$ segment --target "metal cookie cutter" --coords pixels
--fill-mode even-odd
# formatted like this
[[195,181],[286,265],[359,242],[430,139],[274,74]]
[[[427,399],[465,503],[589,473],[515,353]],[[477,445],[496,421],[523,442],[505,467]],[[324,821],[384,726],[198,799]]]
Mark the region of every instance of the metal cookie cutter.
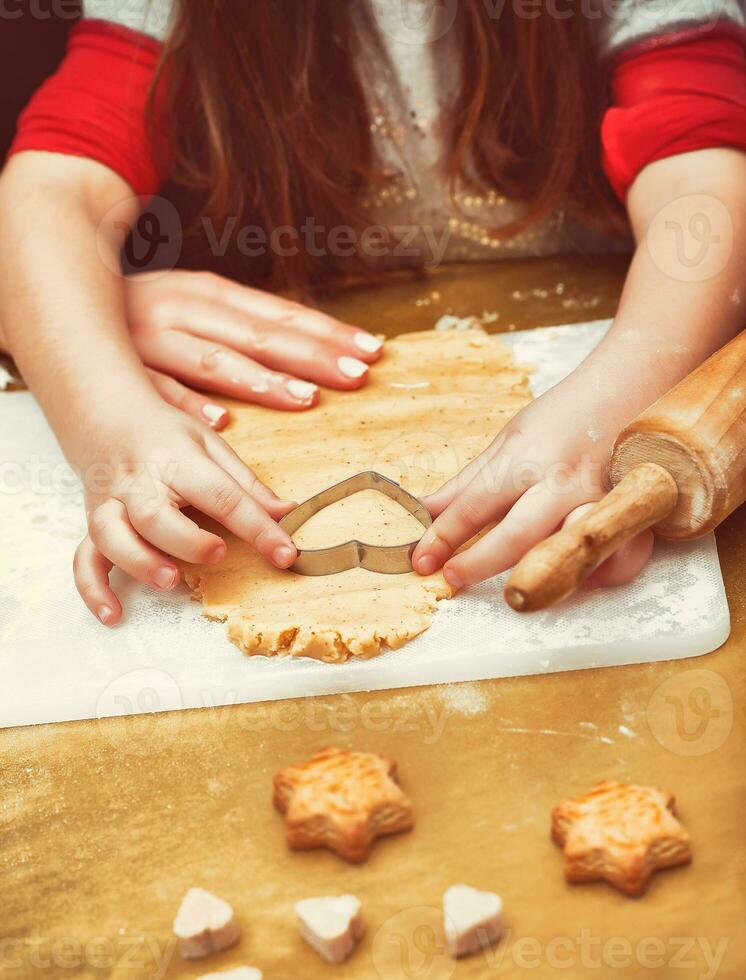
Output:
[[[374,572],[393,574],[405,573],[412,570],[410,553],[418,541],[392,546],[371,545],[354,539],[328,548],[300,550],[291,570],[300,574],[316,576],[335,574],[358,566]],[[279,525],[291,536],[311,517],[330,505],[363,490],[376,490],[388,496],[416,518],[426,529],[431,525],[432,519],[424,504],[393,481],[373,471],[367,471],[355,475],[323,491],[307,500],[280,520]]]

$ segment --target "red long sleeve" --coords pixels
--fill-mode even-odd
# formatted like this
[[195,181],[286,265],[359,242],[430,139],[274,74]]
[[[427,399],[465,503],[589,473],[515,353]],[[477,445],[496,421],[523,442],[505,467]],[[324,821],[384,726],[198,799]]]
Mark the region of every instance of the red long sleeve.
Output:
[[[746,59],[740,37],[724,31],[707,36],[695,31],[690,38],[661,39],[627,55],[615,68],[612,79],[612,105],[601,124],[603,165],[615,191],[623,199],[639,171],[647,164],[667,156],[713,146],[728,146],[746,150]],[[122,176],[138,194],[154,194],[166,176],[157,168],[146,131],[146,105],[161,49],[158,43],[140,34],[100,21],[84,20],[73,29],[66,58],[57,73],[47,80],[22,114],[11,153],[32,149],[72,154],[98,160]]]
[[651,162],[673,155],[710,147],[725,146],[746,151],[746,56],[739,40],[725,33],[707,38],[701,37],[647,50],[619,63],[612,76],[612,107],[606,112],[602,125],[603,166],[616,194],[623,199],[639,171]]
[[161,45],[144,35],[102,21],[82,20],[71,32],[66,55],[58,71],[43,84],[21,115],[10,154],[28,150],[48,151],[90,158],[108,166],[126,181],[136,194],[151,195],[157,191],[166,176],[157,167],[147,133],[146,114],[148,97],[161,52]]

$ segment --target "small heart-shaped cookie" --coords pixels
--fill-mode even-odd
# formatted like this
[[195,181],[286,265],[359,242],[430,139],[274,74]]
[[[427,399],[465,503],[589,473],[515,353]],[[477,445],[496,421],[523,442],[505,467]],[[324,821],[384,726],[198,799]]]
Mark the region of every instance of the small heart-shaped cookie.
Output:
[[298,902],[295,907],[301,933],[304,939],[323,957],[331,963],[341,963],[350,956],[365,929],[361,913],[361,902],[354,896],[348,895],[310,898]]
[[450,955],[455,958],[469,955],[493,944],[498,941],[503,932],[502,912],[503,904],[500,896],[492,892],[480,891],[465,884],[451,886],[443,895],[444,928],[447,948]]
[[230,904],[202,888],[194,887],[187,892],[183,899],[173,924],[173,931],[178,940],[180,953],[185,959],[200,958],[224,949],[234,944],[240,938],[240,929]]

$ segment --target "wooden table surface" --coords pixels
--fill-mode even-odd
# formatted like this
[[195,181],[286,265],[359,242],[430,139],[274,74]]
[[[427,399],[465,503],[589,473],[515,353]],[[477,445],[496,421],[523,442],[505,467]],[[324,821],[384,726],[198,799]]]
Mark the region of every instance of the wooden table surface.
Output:
[[[718,541],[733,623],[731,638],[719,651],[700,659],[443,686],[0,731],[0,978],[105,978],[192,977],[242,964],[261,966],[267,979],[304,980],[335,976],[373,980],[442,980],[458,978],[640,978],[746,978],[746,786],[744,705],[746,666],[745,510],[740,511],[719,530]],[[326,304],[352,321],[389,334],[430,326],[441,313],[497,312],[500,330],[612,315],[624,270],[623,259],[530,261],[442,270],[423,279],[398,281],[378,291],[355,290]],[[288,853],[281,820],[271,807],[271,776],[277,769],[327,744],[381,751],[396,758],[417,817],[414,832],[381,842],[366,865],[352,868],[327,852]],[[549,808],[557,800],[583,791],[602,777],[664,785],[677,795],[679,812],[693,839],[694,863],[657,875],[644,899],[630,900],[603,883],[571,887],[563,881],[561,852],[549,839]],[[493,951],[454,964],[444,953],[439,907],[442,891],[457,881],[496,891],[504,897],[508,935]],[[299,897],[350,891],[361,898],[369,930],[361,946],[345,967],[324,964],[298,937],[291,908]],[[200,965],[185,963],[174,950],[169,926],[184,890],[198,883],[233,902],[244,929],[240,945]]]

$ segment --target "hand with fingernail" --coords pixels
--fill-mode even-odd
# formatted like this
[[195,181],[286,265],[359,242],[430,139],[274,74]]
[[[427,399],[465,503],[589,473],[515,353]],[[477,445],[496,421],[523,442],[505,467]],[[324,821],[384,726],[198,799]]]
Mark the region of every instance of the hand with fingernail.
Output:
[[212,274],[176,270],[158,277],[134,276],[127,279],[126,296],[128,322],[133,342],[158,392],[168,402],[219,431],[229,422],[228,410],[203,393],[211,392],[285,411],[303,411],[314,407],[320,399],[319,385],[340,390],[357,389],[366,383],[370,366],[381,356],[382,342],[368,332],[340,322],[320,312]]
[[[296,547],[276,522],[295,505],[278,499],[214,432],[229,423],[229,412],[204,392],[212,392],[282,410],[299,411],[313,408],[319,401],[319,385],[340,389],[355,389],[366,383],[369,366],[380,357],[382,343],[370,334],[288,300],[241,286],[212,274],[172,271],[156,278],[145,276],[127,278],[125,299],[129,334],[152,382],[131,424],[117,415],[98,419],[96,430],[74,437],[67,450],[81,473],[86,489],[88,533],[75,554],[74,572],[77,588],[88,607],[105,626],[119,622],[123,609],[108,579],[114,565],[142,582],[165,592],[175,587],[181,578],[177,561],[214,564],[224,557],[227,547],[218,535],[202,528],[181,511],[191,505],[249,543],[276,567],[287,568],[296,559]],[[94,487],[86,477],[96,473]]]
[[[441,568],[454,592],[505,571],[517,563],[529,549],[567,523],[577,519],[585,509],[604,495],[609,454],[614,437],[635,412],[623,373],[606,371],[602,399],[596,386],[589,382],[585,367],[543,395],[516,414],[489,447],[458,474],[424,501],[434,519],[412,554],[413,570],[426,576]],[[642,569],[652,553],[653,535],[647,530],[623,546],[588,577],[589,588],[627,583]]]
[[181,579],[177,560],[211,565],[223,559],[227,548],[220,535],[202,528],[182,511],[191,505],[252,546],[277,568],[287,568],[294,562],[298,551],[277,521],[295,506],[294,502],[281,500],[265,486],[221,438],[204,425],[162,401],[153,390],[152,401],[139,406],[148,424],[130,424],[120,419],[97,419],[96,446],[88,436],[83,454],[75,459],[84,487],[89,531],[75,553],[74,572],[77,589],[89,609],[105,626],[115,625],[122,617],[122,607],[108,579],[114,565],[141,582],[164,592],[173,589]]

